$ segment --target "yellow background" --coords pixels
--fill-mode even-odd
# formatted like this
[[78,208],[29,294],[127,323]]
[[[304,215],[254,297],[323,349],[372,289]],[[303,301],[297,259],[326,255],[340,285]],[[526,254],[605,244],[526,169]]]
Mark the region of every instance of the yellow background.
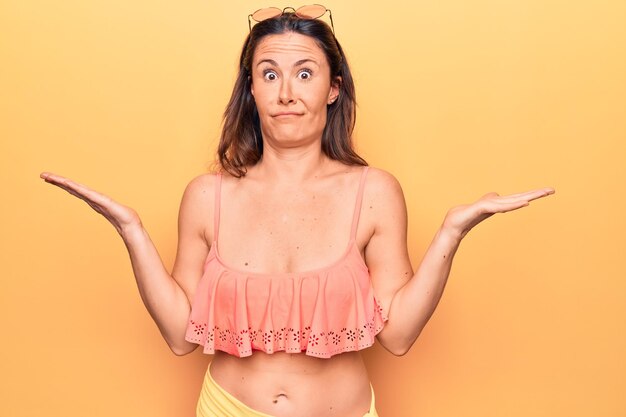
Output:
[[[452,1],[436,2],[327,1],[355,76],[358,104],[356,139],[359,152],[373,165],[394,173],[404,187],[409,213],[409,245],[415,269],[449,207],[471,202],[490,190],[506,194],[547,186],[555,187],[558,193],[515,212],[496,215],[475,228],[462,242],[440,305],[409,354],[396,358],[378,345],[364,351],[382,417],[537,416],[626,416],[626,270],[624,236],[626,232],[626,3],[622,1]],[[112,226],[83,202],[38,178],[41,171],[55,172],[85,184],[137,210],[169,270],[175,256],[177,208],[186,183],[209,166],[218,139],[221,116],[233,84],[238,56],[248,28],[247,13],[271,5],[263,2],[41,1],[0,1],[0,157],[2,273],[0,295],[2,341],[0,363],[0,416],[191,416],[209,357],[199,352],[177,358],[169,350],[140,300],[125,247]]]

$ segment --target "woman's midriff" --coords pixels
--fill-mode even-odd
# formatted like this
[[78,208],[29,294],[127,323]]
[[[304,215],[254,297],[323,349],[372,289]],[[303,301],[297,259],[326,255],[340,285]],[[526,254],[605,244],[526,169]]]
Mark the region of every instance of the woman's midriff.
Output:
[[252,356],[239,358],[217,350],[210,365],[210,373],[213,379],[228,392],[252,409],[278,417],[308,417],[312,416],[325,417],[361,417],[370,410],[371,394],[369,377],[360,352],[356,351],[338,354],[326,359],[308,356],[303,353],[292,353],[278,352],[267,354],[261,351],[254,351]]

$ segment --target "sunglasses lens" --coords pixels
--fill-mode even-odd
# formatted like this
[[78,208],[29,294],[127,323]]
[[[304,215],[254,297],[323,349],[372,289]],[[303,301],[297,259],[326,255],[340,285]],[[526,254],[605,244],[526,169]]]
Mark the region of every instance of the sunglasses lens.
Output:
[[326,11],[326,7],[319,5],[306,5],[308,6],[303,6],[297,9],[296,14],[297,15],[302,18],[314,19],[318,18],[323,15]]
[[273,7],[269,8],[259,9],[252,14],[252,19],[253,19],[258,22],[278,16],[282,15],[282,10],[278,8]]

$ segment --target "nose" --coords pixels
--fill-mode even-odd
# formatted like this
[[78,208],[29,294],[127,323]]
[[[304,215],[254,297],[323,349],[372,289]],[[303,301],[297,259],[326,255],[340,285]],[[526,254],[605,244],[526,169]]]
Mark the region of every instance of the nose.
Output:
[[279,102],[282,104],[288,104],[295,101],[291,84],[289,79],[284,78],[281,83],[279,93]]

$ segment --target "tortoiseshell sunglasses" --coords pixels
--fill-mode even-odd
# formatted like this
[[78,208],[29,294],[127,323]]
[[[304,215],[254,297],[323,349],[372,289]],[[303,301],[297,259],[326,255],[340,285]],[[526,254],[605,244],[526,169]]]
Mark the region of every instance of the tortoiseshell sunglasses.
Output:
[[248,16],[250,32],[252,25],[252,20],[259,22],[268,19],[280,16],[290,9],[298,17],[306,19],[316,19],[324,15],[328,10],[330,18],[331,26],[334,35],[334,27],[331,10],[320,4],[314,4],[312,5],[308,5],[302,6],[297,9],[290,7],[286,7],[282,10],[276,7],[263,8],[256,11]]

